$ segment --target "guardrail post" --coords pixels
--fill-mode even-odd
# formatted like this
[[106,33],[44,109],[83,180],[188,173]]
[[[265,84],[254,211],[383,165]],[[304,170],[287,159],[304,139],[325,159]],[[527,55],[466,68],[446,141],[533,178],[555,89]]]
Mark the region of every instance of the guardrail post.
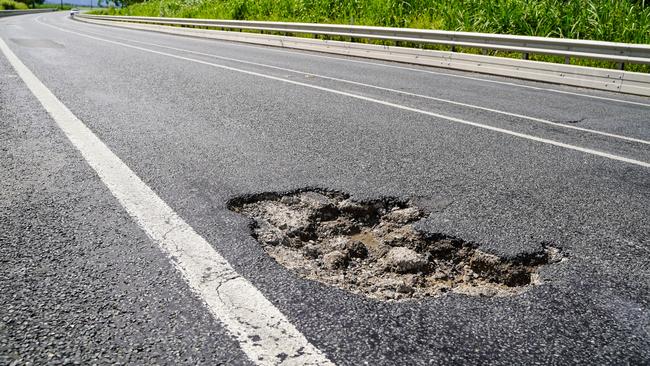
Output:
[[616,66],[618,70],[624,70],[625,66],[625,63],[623,62],[618,62]]
[[525,52],[527,53],[523,53],[522,55],[522,59],[524,60],[528,60],[529,58],[529,53]]
[[565,60],[564,63],[566,64],[570,64],[570,56],[565,56]]

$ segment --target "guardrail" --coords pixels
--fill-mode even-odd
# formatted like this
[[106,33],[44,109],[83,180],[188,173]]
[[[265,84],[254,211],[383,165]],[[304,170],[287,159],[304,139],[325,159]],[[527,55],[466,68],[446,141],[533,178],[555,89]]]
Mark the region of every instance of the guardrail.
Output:
[[358,39],[370,39],[429,44],[518,52],[523,53],[523,58],[527,59],[529,54],[540,54],[579,58],[604,60],[625,63],[650,64],[650,45],[538,37],[480,33],[400,28],[376,27],[350,25],[249,21],[175,18],[118,16],[92,16],[99,19],[137,23],[207,27],[234,30],[247,30],[348,37]]
[[[573,57],[591,58],[618,62],[620,68],[626,63],[650,64],[650,46],[631,44],[489,34],[341,25],[224,20],[88,15],[77,14],[73,18],[85,22],[195,37],[223,40],[360,57],[438,67],[537,81],[639,95],[650,96],[650,73],[644,73],[527,60],[529,53],[561,55],[567,60]],[[413,47],[404,47],[304,37],[309,34],[388,40],[449,45],[453,47],[472,47],[486,49],[497,49],[524,53],[523,59],[490,56],[470,53],[431,50]],[[286,36],[287,33],[301,36]],[[271,32],[276,34],[260,34]]]
[[18,10],[0,10],[0,17],[4,17],[16,15],[20,15],[38,13],[42,13],[55,11],[58,9],[49,8],[47,9],[40,9]]

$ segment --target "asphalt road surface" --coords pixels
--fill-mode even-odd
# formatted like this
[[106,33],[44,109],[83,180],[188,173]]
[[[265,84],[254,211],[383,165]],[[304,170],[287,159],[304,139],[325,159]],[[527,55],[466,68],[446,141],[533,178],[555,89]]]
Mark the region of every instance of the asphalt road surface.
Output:
[[[8,17],[0,20],[0,339],[0,364],[336,364],[340,365],[555,364],[650,364],[650,99],[476,74],[91,25],[70,19],[65,13]],[[392,197],[412,200],[430,213],[421,224],[429,231],[451,235],[479,244],[483,250],[503,256],[518,257],[548,244],[561,249],[567,259],[541,271],[542,284],[511,297],[477,297],[455,294],[415,301],[381,302],[301,278],[275,262],[251,236],[249,219],[227,209],[229,199],[251,193],[288,191],[309,186],[342,191],[359,200]]]

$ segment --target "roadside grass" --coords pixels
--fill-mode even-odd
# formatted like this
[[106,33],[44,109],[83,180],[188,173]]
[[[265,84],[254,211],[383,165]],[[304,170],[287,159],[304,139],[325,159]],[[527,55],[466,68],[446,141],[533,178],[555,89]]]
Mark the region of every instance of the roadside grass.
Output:
[[35,7],[35,8],[40,9],[50,9],[55,8],[53,9],[69,10],[73,8],[73,5],[67,4],[63,4],[63,5],[62,9],[61,6],[58,4],[37,4]]
[[[98,10],[94,13],[120,15],[279,21],[348,24],[447,30],[596,40],[629,43],[650,44],[650,5],[645,5],[643,0],[327,0],[149,0],[119,9],[114,8]],[[570,63],[579,65],[612,68],[617,67],[616,63],[601,61],[572,59]],[[531,55],[531,59],[552,62],[564,62],[564,58],[540,55]],[[650,67],[645,65],[625,65],[625,69],[631,71],[650,72]],[[489,52],[504,57],[521,57],[520,53]],[[363,42],[391,44],[391,42],[379,41],[357,40]],[[442,46],[425,46],[423,48],[448,49]],[[459,49],[464,52],[477,53],[482,51]]]
[[0,10],[27,10],[28,6],[24,3],[18,2],[11,0],[0,0]]
[[[28,10],[29,6],[24,3],[11,0],[0,0],[0,10]],[[64,4],[62,8],[59,4],[35,4],[33,9],[55,9],[70,10],[73,6],[68,4]]]

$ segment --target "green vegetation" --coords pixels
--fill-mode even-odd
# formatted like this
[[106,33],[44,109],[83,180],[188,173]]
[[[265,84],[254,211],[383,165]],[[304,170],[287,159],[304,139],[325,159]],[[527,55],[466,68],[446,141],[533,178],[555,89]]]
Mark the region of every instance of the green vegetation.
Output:
[[17,2],[12,0],[0,0],[0,10],[23,10],[28,9],[27,5],[21,2]]
[[285,21],[335,23],[452,30],[557,37],[638,43],[650,43],[650,5],[644,6],[643,1],[619,0],[152,0],[134,4],[115,12],[128,15]]
[[54,9],[69,10],[73,8],[73,5],[65,4],[61,8],[60,4],[55,4],[49,3],[47,4],[43,3],[43,0],[21,0],[17,1],[11,0],[0,0],[0,10],[25,10],[30,8],[41,9]]
[[[285,21],[331,23],[400,27],[555,37],[650,44],[650,0],[647,6],[644,0],[148,0],[142,3],[135,0],[122,0],[125,7],[106,9],[98,12],[106,14],[200,18]],[[583,60],[575,63],[583,65],[614,67],[613,63]],[[563,63],[564,59],[536,55],[533,59]],[[627,70],[648,71],[646,66],[626,65]],[[506,54],[499,52],[500,56],[522,57],[520,54]],[[429,47],[439,49],[445,47]],[[472,52],[478,50],[462,50]]]
[[43,4],[36,5],[35,8],[42,9],[53,9],[70,10],[75,5],[66,4],[64,3],[62,9],[60,5],[61,4],[55,4],[49,3],[47,4],[43,3]]

